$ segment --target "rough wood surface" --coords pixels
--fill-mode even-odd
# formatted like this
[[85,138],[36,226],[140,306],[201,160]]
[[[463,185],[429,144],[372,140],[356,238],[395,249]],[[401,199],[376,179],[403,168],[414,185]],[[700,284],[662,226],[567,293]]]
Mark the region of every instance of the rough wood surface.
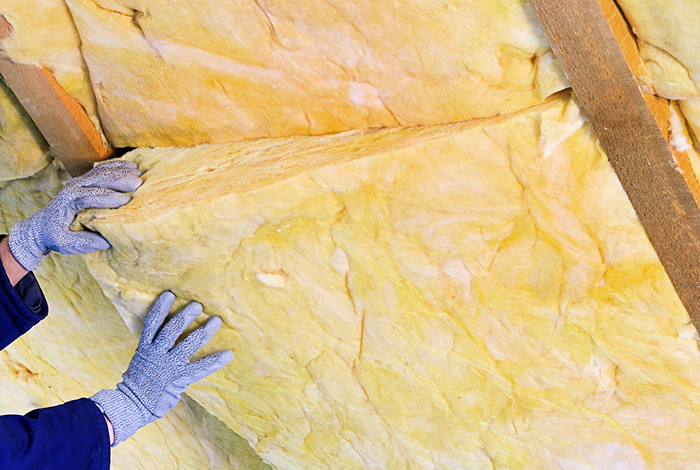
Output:
[[10,36],[13,29],[12,26],[6,19],[3,15],[0,15],[0,39],[6,38]]
[[[83,107],[65,92],[48,69],[29,65],[16,63],[0,55],[0,74],[26,110],[45,138],[72,176],[77,176],[91,169],[94,163],[114,156],[115,149],[104,147],[100,135],[89,118]],[[0,39],[11,35],[12,25],[0,14]]]
[[[644,73],[644,64],[639,52],[635,36],[614,0],[597,0],[612,30],[616,40],[633,74],[637,78]],[[669,100],[651,93],[647,93],[642,86],[642,94],[654,117],[665,139],[669,142],[669,133],[670,105]],[[686,183],[693,194],[697,204],[700,205],[700,185],[693,169],[687,152],[679,152],[671,148],[674,157],[684,176]]]
[[696,328],[700,329],[700,211],[693,195],[651,110],[644,97],[620,48],[616,46],[616,39],[597,0],[531,0],[531,5],[566,72],[576,95],[587,114],[647,234]]

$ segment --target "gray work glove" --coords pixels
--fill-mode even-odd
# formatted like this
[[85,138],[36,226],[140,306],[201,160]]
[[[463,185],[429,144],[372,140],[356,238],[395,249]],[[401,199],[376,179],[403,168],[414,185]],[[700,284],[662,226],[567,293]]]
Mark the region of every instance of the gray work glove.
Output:
[[73,231],[69,228],[77,213],[87,208],[117,208],[129,202],[131,197],[122,193],[136,190],[142,183],[136,163],[124,161],[114,161],[99,164],[88,173],[70,180],[52,201],[41,210],[30,217],[14,225],[10,231],[9,240],[10,250],[20,265],[30,272],[38,268],[40,261],[52,251],[62,254],[82,254],[109,248],[109,243],[99,234],[83,231]]
[[194,331],[175,347],[176,340],[202,311],[202,305],[193,301],[180,311],[158,332],[174,302],[176,296],[167,291],[161,294],[145,319],[142,335],[136,351],[116,390],[102,390],[90,398],[98,404],[113,426],[115,437],[113,447],[129,438],[140,428],[162,417],[173,408],[189,385],[219,370],[232,360],[234,354],[229,350],[220,351],[190,364],[189,357],[212,338],[222,325],[220,317],[211,317],[205,325]]

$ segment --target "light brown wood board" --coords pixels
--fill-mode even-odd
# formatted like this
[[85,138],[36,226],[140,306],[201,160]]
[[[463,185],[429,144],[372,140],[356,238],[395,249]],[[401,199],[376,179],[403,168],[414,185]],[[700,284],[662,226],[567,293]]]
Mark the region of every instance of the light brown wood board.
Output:
[[[2,55],[0,49],[0,74],[23,106],[58,157],[72,176],[77,176],[90,170],[94,163],[114,156],[115,149],[104,146],[99,132],[95,127],[83,107],[65,92],[48,69],[30,65],[16,63]],[[10,36],[12,32],[12,25],[0,14],[0,39]]]
[[[639,77],[644,74],[644,64],[637,45],[636,38],[614,0],[597,0],[612,30],[616,40],[634,76]],[[640,87],[642,94],[654,117],[666,141],[669,142],[670,101],[647,91]],[[700,206],[700,184],[693,169],[687,152],[679,152],[671,148],[674,157],[683,174],[687,184],[699,206]]]
[[[611,7],[612,0],[566,0],[529,0],[540,23],[568,77],[576,96],[596,131],[601,143],[672,283],[696,328],[700,331],[700,210],[697,203],[697,181],[691,171],[683,169],[674,155],[665,137],[667,127],[660,128],[657,119],[664,127],[663,111],[664,103],[643,95],[631,69],[636,66],[635,48],[625,46],[630,39],[625,32]],[[607,10],[612,25],[617,21],[617,39],[603,10]],[[651,110],[661,114],[655,117]],[[616,44],[622,42],[622,49]]]

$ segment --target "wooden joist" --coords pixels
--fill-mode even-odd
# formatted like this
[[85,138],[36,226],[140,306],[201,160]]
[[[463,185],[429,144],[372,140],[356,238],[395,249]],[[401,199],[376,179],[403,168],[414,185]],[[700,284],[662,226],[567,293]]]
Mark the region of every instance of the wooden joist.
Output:
[[[700,331],[700,210],[696,201],[698,193],[695,177],[689,168],[683,168],[682,161],[677,160],[664,136],[667,132],[667,127],[660,128],[657,119],[663,124],[663,116],[655,116],[651,110],[661,112],[669,106],[652,97],[644,97],[630,67],[635,67],[634,48],[626,51],[628,59],[617,44],[619,40],[625,49],[625,33],[621,25],[617,25],[617,38],[610,26],[615,27],[615,12],[610,9],[613,0],[576,0],[529,0],[533,9],[567,75],[576,95],[599,137],[600,141],[672,283],[696,328]],[[605,8],[610,19],[606,19]]]
[[[14,62],[4,57],[0,49],[0,74],[28,113],[58,157],[72,176],[77,176],[91,169],[94,162],[101,161],[114,156],[115,150],[104,146],[100,135],[82,106],[65,92],[48,69]],[[12,25],[0,14],[0,39],[8,37],[12,34]]]
[[[644,73],[644,67],[634,35],[614,0],[597,0],[611,28],[617,42],[630,69],[635,77],[640,77]],[[664,138],[668,142],[670,138],[670,104],[669,100],[645,91],[641,88],[643,96],[653,115]],[[680,152],[671,148],[675,160],[681,170],[685,180],[697,203],[700,207],[700,185],[690,162],[690,158],[686,152]]]

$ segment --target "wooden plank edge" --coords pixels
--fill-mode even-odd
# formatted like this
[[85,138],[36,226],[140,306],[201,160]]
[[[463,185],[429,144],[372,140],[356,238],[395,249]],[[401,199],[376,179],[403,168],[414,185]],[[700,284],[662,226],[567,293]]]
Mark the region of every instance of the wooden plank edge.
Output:
[[531,6],[567,75],[574,91],[595,130],[606,153],[645,231],[694,326],[700,331],[700,209],[644,96],[597,0],[530,0]]
[[[117,150],[103,145],[101,134],[95,127],[84,108],[63,89],[48,69],[26,64],[20,64],[0,55],[0,74],[23,106],[58,157],[72,176],[78,176],[90,170],[96,162],[116,156]],[[13,28],[3,15],[0,15],[0,40],[11,35]]]
[[[665,139],[669,144],[675,160],[682,173],[688,187],[692,193],[696,202],[700,207],[700,183],[696,174],[692,167],[688,153],[684,151],[679,151],[670,145],[670,114],[671,104],[669,100],[648,92],[640,85],[640,89]],[[597,0],[620,48],[633,74],[640,84],[639,78],[644,72],[644,63],[639,52],[636,36],[629,25],[615,0]]]

